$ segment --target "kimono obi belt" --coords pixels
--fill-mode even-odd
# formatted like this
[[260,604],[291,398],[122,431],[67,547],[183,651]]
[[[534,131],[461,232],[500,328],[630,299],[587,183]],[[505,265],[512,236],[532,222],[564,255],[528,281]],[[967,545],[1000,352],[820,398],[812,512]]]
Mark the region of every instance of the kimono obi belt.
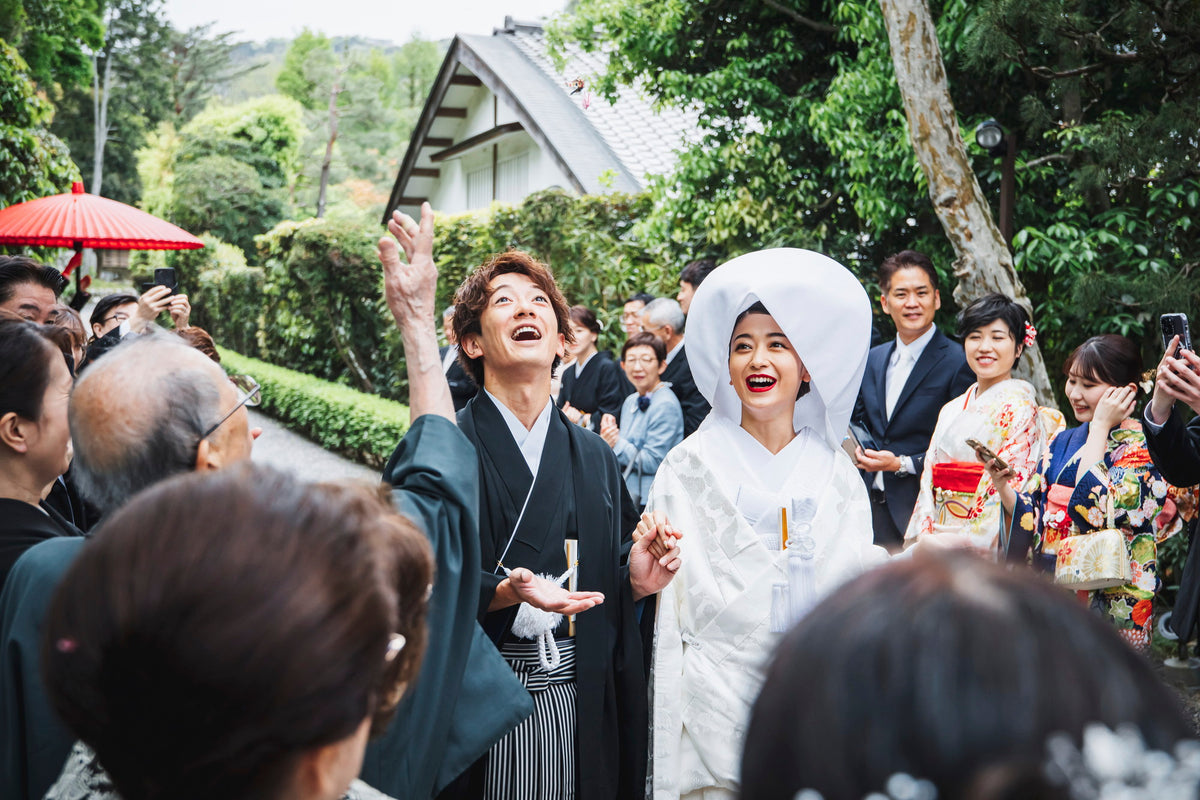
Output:
[[935,520],[937,524],[958,527],[970,518],[974,503],[974,497],[984,470],[983,464],[979,462],[944,462],[934,464],[932,470],[932,480],[935,502]]

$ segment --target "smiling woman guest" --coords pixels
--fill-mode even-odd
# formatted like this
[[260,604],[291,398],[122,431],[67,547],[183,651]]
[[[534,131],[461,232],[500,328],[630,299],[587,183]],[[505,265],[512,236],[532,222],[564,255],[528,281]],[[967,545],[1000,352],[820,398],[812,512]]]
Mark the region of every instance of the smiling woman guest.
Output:
[[561,388],[556,404],[572,422],[599,432],[602,416],[619,414],[623,399],[629,394],[630,388],[619,367],[607,352],[598,352],[596,344],[602,328],[595,314],[585,307],[577,305],[569,308],[570,326],[574,341],[566,343],[566,354],[574,361],[563,369],[561,376]]
[[1025,487],[1054,431],[1062,427],[1061,414],[1038,407],[1032,385],[1011,376],[1025,348],[1034,344],[1036,333],[1023,306],[999,293],[988,293],[964,308],[958,318],[958,333],[962,337],[967,361],[977,382],[942,408],[926,457],[917,504],[906,534],[907,543],[929,534],[959,532],[969,535],[975,548],[990,553],[1007,549],[1007,536],[1001,541],[1000,499],[971,440],[989,449],[1008,465],[1018,486]]
[[[1137,346],[1124,336],[1109,334],[1089,338],[1068,357],[1062,370],[1066,376],[1066,396],[1080,425],[1062,432],[1053,439],[1025,493],[1017,494],[1009,484],[1009,472],[990,462],[987,469],[1012,520],[1012,541],[1031,544],[1035,567],[1053,572],[1059,544],[1064,537],[1090,533],[1101,528],[1116,527],[1125,534],[1134,580],[1128,585],[1088,592],[1089,605],[1110,620],[1127,640],[1142,649],[1148,648],[1153,625],[1152,603],[1160,583],[1156,563],[1157,544],[1178,533],[1196,511],[1196,488],[1181,490],[1167,484],[1151,461],[1140,422],[1134,415],[1143,362]],[[1113,506],[1112,526],[1108,518],[1109,497]]]
[[683,412],[678,400],[668,385],[662,382],[661,376],[666,367],[665,347],[657,337],[649,333],[637,333],[626,342],[621,352],[625,373],[636,390],[625,399],[622,406],[619,427],[612,415],[605,415],[601,422],[600,435],[613,449],[633,501],[642,509],[658,468],[669,451],[683,440]]
[[670,452],[655,477],[642,526],[682,531],[680,572],[658,599],[653,665],[652,792],[655,800],[730,798],[738,794],[742,736],[770,654],[789,625],[846,580],[885,560],[886,551],[872,545],[871,513],[866,488],[840,444],[860,386],[869,344],[870,304],[860,284],[850,272],[824,255],[797,249],[775,249],[744,255],[716,268],[696,291],[690,310],[688,349],[697,387],[714,409],[697,431]]

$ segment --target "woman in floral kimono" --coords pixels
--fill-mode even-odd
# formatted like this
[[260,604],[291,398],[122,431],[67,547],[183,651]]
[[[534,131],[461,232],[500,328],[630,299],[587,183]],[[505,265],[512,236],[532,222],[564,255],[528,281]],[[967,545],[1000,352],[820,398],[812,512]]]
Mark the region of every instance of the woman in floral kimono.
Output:
[[[1011,518],[1014,551],[1032,547],[1034,566],[1052,572],[1061,539],[1110,527],[1122,530],[1128,545],[1133,577],[1130,585],[1079,593],[1096,610],[1106,616],[1129,642],[1142,649],[1149,648],[1152,628],[1152,601],[1159,584],[1156,562],[1157,545],[1180,531],[1184,521],[1195,513],[1197,489],[1181,490],[1167,484],[1150,460],[1140,422],[1133,415],[1143,360],[1136,345],[1124,337],[1111,334],[1092,337],[1077,348],[1065,361],[1066,393],[1080,426],[1058,433],[1023,493],[1012,490],[1008,473],[989,464],[988,471]],[[1108,516],[1110,493],[1112,502],[1112,525]]]
[[738,790],[743,733],[770,654],[783,631],[823,595],[886,558],[886,551],[873,546],[869,498],[854,466],[840,448],[864,370],[870,335],[870,304],[855,276],[827,257],[803,250],[777,249],[744,255],[714,270],[697,290],[689,313],[688,356],[697,387],[714,409],[695,434],[669,452],[650,489],[647,514],[666,518],[680,532],[681,567],[658,601],[653,663],[651,785],[654,798],[733,797]]
[[1014,482],[1022,488],[1033,473],[1052,434],[1063,425],[1060,413],[1038,407],[1032,384],[1011,377],[1025,347],[1033,345],[1036,334],[1023,307],[1004,295],[992,292],[971,303],[958,316],[958,333],[963,339],[966,358],[978,381],[965,392],[942,408],[927,454],[917,504],[905,537],[910,543],[925,535],[956,532],[968,535],[976,549],[989,553],[1007,549],[1007,542],[1001,542],[1000,501],[971,440],[986,446],[1011,468]]

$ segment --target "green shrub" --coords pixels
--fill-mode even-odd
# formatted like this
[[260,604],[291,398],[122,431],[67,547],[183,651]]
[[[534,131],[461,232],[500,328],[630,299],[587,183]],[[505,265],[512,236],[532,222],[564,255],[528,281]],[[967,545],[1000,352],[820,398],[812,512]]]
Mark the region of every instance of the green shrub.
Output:
[[[206,238],[209,247],[195,254],[176,255],[180,278],[191,294],[195,323],[209,330],[220,345],[327,380],[400,401],[407,399],[402,343],[383,298],[377,243],[383,232],[378,226],[347,219],[324,218],[282,222],[255,240],[264,263],[261,269],[222,262],[220,240]],[[557,189],[533,194],[518,206],[494,204],[488,212],[437,217],[434,250],[440,272],[438,308],[448,306],[464,277],[491,255],[513,248],[525,250],[551,267],[569,302],[594,308],[604,325],[600,347],[615,349],[624,341],[619,319],[621,301],[638,291],[675,295],[677,265],[663,266],[636,234],[636,222],[650,211],[646,195],[574,196]]]
[[244,356],[226,348],[219,348],[223,366],[230,374],[243,373],[252,376],[262,387],[262,409],[292,430],[305,436],[326,449],[374,467],[382,467],[410,425],[409,409],[404,405]]

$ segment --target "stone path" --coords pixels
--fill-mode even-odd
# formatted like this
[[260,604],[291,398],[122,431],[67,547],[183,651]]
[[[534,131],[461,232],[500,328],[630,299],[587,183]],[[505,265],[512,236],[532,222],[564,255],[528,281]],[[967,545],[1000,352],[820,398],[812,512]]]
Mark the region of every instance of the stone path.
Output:
[[255,462],[268,464],[291,472],[301,479],[311,481],[321,481],[347,478],[371,481],[379,481],[380,473],[376,470],[356,463],[329,452],[299,435],[288,430],[275,420],[253,409],[248,409],[251,427],[261,427],[264,433],[254,442],[252,457]]

